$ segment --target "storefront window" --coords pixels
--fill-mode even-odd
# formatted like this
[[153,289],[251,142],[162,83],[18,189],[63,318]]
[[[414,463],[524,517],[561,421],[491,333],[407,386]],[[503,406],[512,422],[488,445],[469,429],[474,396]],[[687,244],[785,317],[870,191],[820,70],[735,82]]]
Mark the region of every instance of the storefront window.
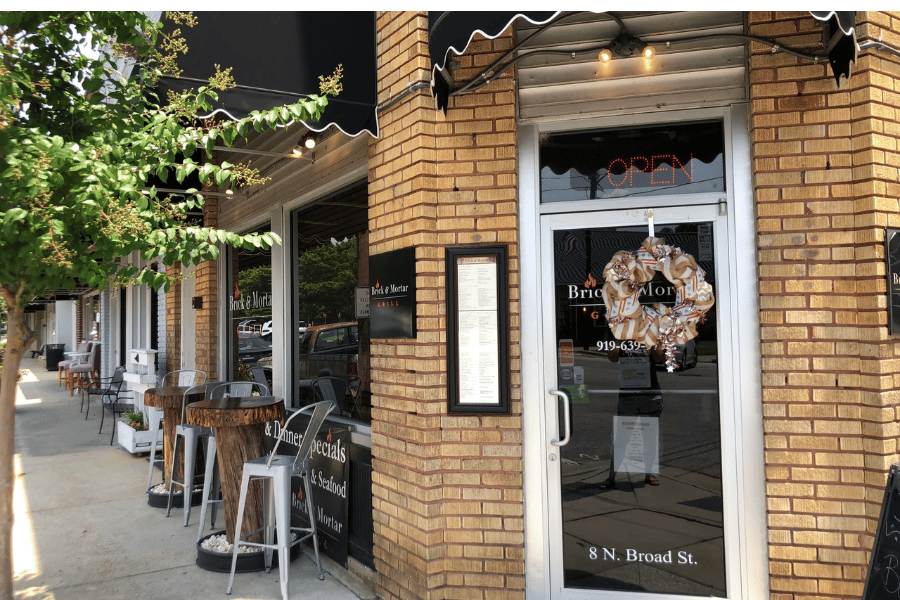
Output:
[[725,191],[723,126],[720,121],[694,123],[623,128],[547,135],[541,142],[541,203],[711,192]]
[[[241,380],[250,380],[254,378],[253,367],[264,367],[263,375],[270,381],[272,371],[264,372],[272,366],[272,283],[271,250],[257,248],[253,250],[236,249],[231,252],[230,292],[228,297],[231,341],[230,368],[230,377]],[[267,227],[257,232],[269,231]]]
[[365,186],[358,186],[294,213],[295,245],[294,315],[296,335],[293,354],[295,381],[294,406],[303,406],[322,399],[322,390],[317,391],[316,378],[331,377],[329,390],[333,389],[344,417],[369,422],[371,405],[368,378],[369,337],[368,319],[356,319],[355,291],[361,282],[367,282],[368,242],[367,192]]

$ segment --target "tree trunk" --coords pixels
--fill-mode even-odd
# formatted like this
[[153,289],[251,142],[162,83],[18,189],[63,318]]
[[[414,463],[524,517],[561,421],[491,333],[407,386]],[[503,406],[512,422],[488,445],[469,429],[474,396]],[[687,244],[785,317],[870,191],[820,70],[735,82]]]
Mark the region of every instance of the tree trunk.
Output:
[[15,476],[13,459],[14,453],[14,436],[15,403],[19,369],[25,350],[25,310],[7,297],[8,309],[8,335],[0,384],[0,453],[0,600],[13,600],[13,558],[12,553],[13,499]]

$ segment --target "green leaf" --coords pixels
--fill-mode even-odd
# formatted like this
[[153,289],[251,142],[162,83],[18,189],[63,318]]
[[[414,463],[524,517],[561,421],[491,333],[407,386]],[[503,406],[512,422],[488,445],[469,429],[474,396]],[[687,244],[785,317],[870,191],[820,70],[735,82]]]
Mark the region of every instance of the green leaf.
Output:
[[200,168],[198,173],[201,183],[206,183],[209,178],[210,174],[217,168],[214,164],[206,163]]
[[237,133],[236,129],[232,126],[226,126],[222,132],[222,136],[223,140],[228,147],[232,147],[234,140],[236,137]]
[[216,183],[220,188],[224,186],[225,182],[230,178],[230,173],[225,170],[220,170],[215,173],[214,179]]

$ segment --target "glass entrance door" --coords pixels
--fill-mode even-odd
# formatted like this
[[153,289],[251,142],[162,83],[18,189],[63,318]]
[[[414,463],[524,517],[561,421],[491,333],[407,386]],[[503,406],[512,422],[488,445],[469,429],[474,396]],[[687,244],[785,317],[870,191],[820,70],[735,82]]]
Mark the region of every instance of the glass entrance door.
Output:
[[550,507],[551,584],[554,598],[620,598],[623,592],[722,597],[729,595],[726,561],[727,497],[723,477],[723,411],[719,382],[720,351],[723,346],[715,298],[728,283],[716,255],[717,244],[724,244],[724,223],[714,206],[655,210],[655,242],[648,240],[647,210],[550,215],[542,220],[542,260],[547,441],[547,497]]

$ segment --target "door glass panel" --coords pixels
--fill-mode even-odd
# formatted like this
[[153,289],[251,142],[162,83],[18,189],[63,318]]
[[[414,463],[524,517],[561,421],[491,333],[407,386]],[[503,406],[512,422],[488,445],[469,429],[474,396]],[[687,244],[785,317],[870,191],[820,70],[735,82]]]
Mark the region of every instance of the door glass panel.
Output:
[[[723,525],[722,462],[717,365],[717,323],[715,303],[698,322],[694,339],[671,346],[670,361],[638,341],[617,339],[609,327],[603,297],[604,269],[617,250],[636,251],[647,238],[647,227],[621,227],[555,231],[554,236],[555,307],[558,388],[569,393],[571,414],[571,441],[560,449],[564,587],[722,597],[726,595]],[[656,236],[694,258],[715,292],[712,223],[683,223],[656,227]],[[674,306],[680,279],[674,284],[658,270],[652,280],[641,287],[640,304]]]

